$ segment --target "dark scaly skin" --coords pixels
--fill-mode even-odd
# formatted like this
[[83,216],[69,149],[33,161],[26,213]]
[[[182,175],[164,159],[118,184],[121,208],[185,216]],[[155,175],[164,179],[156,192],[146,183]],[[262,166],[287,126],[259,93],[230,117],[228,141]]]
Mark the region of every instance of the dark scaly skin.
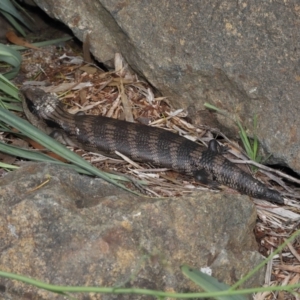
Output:
[[216,140],[211,141],[207,150],[196,143],[169,131],[144,125],[114,119],[100,116],[80,115],[72,115],[65,111],[59,100],[55,95],[47,93],[40,89],[28,87],[21,90],[24,112],[31,123],[48,134],[52,135],[60,142],[86,150],[103,154],[112,157],[116,157],[115,150],[137,161],[147,162],[193,176],[204,183],[208,183],[208,178],[213,177],[216,181],[239,191],[244,194],[274,202],[283,204],[284,200],[278,192],[270,189],[221,155]]
[[251,176],[251,175],[245,172],[220,154],[216,146],[216,140],[211,140],[209,144],[209,148],[202,154],[201,158],[200,163],[206,171],[212,174],[217,181],[223,184],[233,188],[244,194],[257,198],[268,200],[274,202],[283,204],[284,201],[279,192],[270,189],[265,185]]

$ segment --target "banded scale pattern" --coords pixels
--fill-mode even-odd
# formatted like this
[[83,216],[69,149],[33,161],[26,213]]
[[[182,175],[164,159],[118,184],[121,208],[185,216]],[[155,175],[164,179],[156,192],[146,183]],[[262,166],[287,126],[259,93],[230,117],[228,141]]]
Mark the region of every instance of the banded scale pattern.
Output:
[[242,193],[256,198],[265,199],[274,202],[281,203],[285,203],[279,192],[275,190],[269,189],[266,185],[254,178],[249,174],[244,171],[231,162],[219,153],[216,149],[215,140],[211,140],[209,144],[209,148],[202,155],[200,162],[204,169],[208,172],[214,177],[216,181],[235,189]]
[[279,203],[285,203],[279,192],[270,189],[221,155],[216,140],[211,141],[207,150],[198,144],[169,131],[144,125],[114,119],[101,116],[79,115],[72,115],[65,111],[59,100],[55,95],[46,93],[39,89],[27,87],[21,90],[23,101],[23,107],[26,115],[30,122],[47,133],[57,137],[59,141],[69,145],[78,147],[88,151],[97,152],[112,157],[116,157],[115,150],[137,161],[147,162],[193,176],[204,183],[209,182],[208,178],[212,178],[218,182],[235,189],[247,195]]

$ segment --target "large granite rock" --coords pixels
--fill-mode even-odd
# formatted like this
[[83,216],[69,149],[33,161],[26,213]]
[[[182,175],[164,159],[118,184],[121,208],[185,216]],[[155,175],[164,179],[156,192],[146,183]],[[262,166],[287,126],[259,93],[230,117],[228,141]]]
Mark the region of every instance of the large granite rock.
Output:
[[[196,268],[211,267],[213,276],[231,285],[261,261],[262,257],[256,251],[256,244],[253,233],[256,217],[254,205],[244,196],[220,193],[201,192],[182,198],[154,199],[134,196],[100,180],[78,175],[74,171],[52,165],[31,163],[1,178],[0,187],[0,270],[21,274],[57,285],[119,287],[135,287],[171,291],[196,291],[197,287],[183,276],[179,268],[183,263]],[[40,290],[12,280],[0,278],[0,299],[64,299],[63,296]],[[246,286],[258,286],[263,283],[263,270],[248,281]],[[115,299],[112,295],[95,295],[91,297],[76,294],[76,299]],[[151,299],[147,297],[127,295],[118,299]]]
[[[228,111],[231,115],[240,119],[243,125],[249,128],[249,134],[253,133],[252,124],[254,114],[258,115],[258,129],[257,134],[265,150],[274,154],[274,162],[287,164],[300,173],[300,130],[299,106],[300,88],[300,71],[299,56],[300,52],[299,5],[288,2],[264,1],[259,2],[239,1],[203,1],[159,0],[147,1],[99,0],[34,0],[37,4],[51,16],[65,23],[81,41],[89,33],[92,53],[100,61],[110,64],[115,52],[121,52],[133,69],[144,77],[177,107],[189,108],[194,118],[199,114],[195,111],[203,109],[203,103],[208,102]],[[224,126],[233,129],[233,123],[227,119],[218,117]]]

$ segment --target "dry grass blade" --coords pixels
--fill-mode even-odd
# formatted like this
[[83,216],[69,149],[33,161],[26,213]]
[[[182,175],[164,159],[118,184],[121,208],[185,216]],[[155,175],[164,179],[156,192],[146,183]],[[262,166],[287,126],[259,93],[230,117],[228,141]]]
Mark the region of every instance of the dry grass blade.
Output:
[[121,100],[123,108],[123,112],[125,116],[125,120],[129,122],[134,122],[133,113],[132,115],[131,107],[130,103],[126,94],[125,95],[125,91],[124,86],[122,81],[121,81],[119,89],[120,89]]
[[140,168],[140,166],[135,162],[131,160],[131,159],[117,151],[115,151],[116,154],[126,161],[133,166],[137,167],[135,168]]
[[289,248],[291,253],[295,256],[295,257],[300,263],[300,256],[295,249],[291,244],[292,243],[287,243],[288,248]]

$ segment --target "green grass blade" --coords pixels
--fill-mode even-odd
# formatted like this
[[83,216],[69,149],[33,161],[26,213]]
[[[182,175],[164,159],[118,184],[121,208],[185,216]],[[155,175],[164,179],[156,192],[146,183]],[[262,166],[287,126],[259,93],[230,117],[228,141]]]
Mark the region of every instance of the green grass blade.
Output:
[[250,143],[247,135],[246,132],[239,121],[237,121],[237,124],[240,130],[240,135],[244,144],[245,148],[248,154],[248,150],[250,152],[252,152],[251,144]]
[[206,298],[213,299],[224,296],[224,295],[228,297],[230,293],[231,300],[233,296],[238,296],[242,294],[247,295],[254,293],[268,292],[285,291],[289,291],[293,292],[293,289],[300,289],[300,283],[284,286],[279,286],[259,287],[246,289],[235,291],[237,290],[229,290],[217,292],[204,292],[188,293],[166,292],[156,290],[152,290],[140,288],[125,288],[107,287],[79,286],[62,286],[54,285],[38,280],[33,279],[28,277],[17,274],[7,272],[0,270],[0,277],[14,280],[25,283],[25,284],[34,286],[37,288],[43,289],[55,293],[91,293],[114,294],[146,295],[158,298],[159,299],[164,299],[168,297],[172,299],[174,298],[179,299],[191,299]]
[[11,155],[32,161],[45,162],[53,163],[71,168],[72,169],[73,169],[79,173],[89,175],[93,175],[92,173],[78,166],[71,164],[64,163],[41,152],[21,148],[6,144],[0,141],[0,152],[6,153],[10,155]]
[[18,94],[19,92],[17,87],[13,84],[5,77],[1,74],[0,75],[0,90],[2,90],[5,94],[10,96],[11,97],[15,99],[19,102],[21,102],[21,101]]
[[8,164],[1,162],[0,162],[0,168],[7,169],[17,169],[20,167],[13,165]]
[[220,109],[213,105],[209,103],[205,102],[204,105],[204,107],[209,109],[212,110],[213,110],[223,115],[227,116],[227,112],[224,110]]
[[[53,45],[65,42],[70,40],[74,38],[72,36],[68,36],[57,39],[49,40],[40,42],[32,43],[31,43],[33,46],[40,47],[51,45]],[[10,47],[15,50],[21,50],[28,49],[27,47],[16,45],[11,45]]]
[[20,68],[22,59],[20,53],[12,48],[2,44],[0,44],[0,61],[3,61],[13,66],[14,68],[8,72],[4,74],[3,74],[7,79],[11,79],[15,77],[18,73]]
[[41,131],[26,121],[18,117],[12,113],[7,110],[0,108],[0,120],[10,125],[42,145],[46,148],[50,150],[76,165],[80,167],[94,175],[99,177],[110,183],[136,195],[141,195],[127,188],[110,177],[110,174],[101,171],[94,167],[82,158],[75,153],[69,150],[64,146]]
[[14,28],[24,37],[26,36],[25,31],[23,29],[14,17],[8,13],[4,11],[1,11],[1,12],[5,18],[9,21]]
[[258,146],[258,139],[256,134],[257,130],[257,116],[255,113],[253,120],[254,135],[253,146],[253,150],[254,156],[256,159],[256,161],[260,161],[261,160],[257,158],[258,148],[259,144]]
[[271,260],[272,260],[274,256],[280,253],[281,253],[288,243],[292,243],[293,240],[300,236],[300,229],[299,229],[296,231],[283,243],[270,255],[263,261],[249,272],[247,275],[242,278],[237,282],[231,286],[230,290],[233,290],[237,288],[243,284],[250,278],[255,275],[256,272],[263,267]]
[[[208,103],[204,103],[204,106],[209,109],[216,111],[216,112],[221,114],[235,122],[239,128],[239,134],[247,154],[253,161],[260,162],[262,158],[257,156],[259,143],[258,144],[258,139],[256,135],[254,133],[253,144],[252,146],[246,132],[239,121],[234,118],[230,117],[228,113],[225,111],[220,109],[215,106]],[[255,114],[254,119],[254,129],[256,129],[257,123],[257,117]]]
[[23,110],[21,106],[21,105],[9,103],[5,102],[5,100],[1,99],[3,97],[0,97],[0,106],[6,109],[15,111],[22,112]]
[[[195,269],[193,269],[185,265],[181,267],[181,269],[184,275],[185,275],[194,282],[207,292],[218,292],[225,291],[230,289],[230,286],[220,282],[215,278]],[[246,300],[247,298],[243,296],[239,295],[231,295],[229,296],[220,296],[216,297],[216,299],[221,300]]]
[[49,162],[53,162],[57,161],[57,160],[43,153],[37,151],[33,151],[25,149],[10,145],[4,143],[0,141],[0,152],[3,152],[17,157],[21,157],[27,159],[35,161]]
[[11,65],[15,67],[19,65],[20,64],[22,59],[20,53],[17,51],[3,44],[0,44],[0,56],[1,60],[6,62]]
[[[33,31],[31,26],[24,19],[16,9],[13,4],[12,4],[10,0],[1,0],[0,5],[0,12],[4,14],[4,13],[8,13],[9,14],[18,20],[22,23],[29,29],[32,31]],[[25,32],[24,35],[22,36],[25,36]]]
[[0,75],[0,91],[4,92],[0,94],[0,107],[21,112],[22,111],[21,102],[19,98],[18,91],[17,87],[16,87],[8,80],[1,74]]
[[257,154],[258,152],[258,140],[256,135],[255,134],[253,141],[253,148],[252,153],[253,151],[253,157],[256,159],[254,160],[258,162]]
[[[44,153],[37,151],[21,148],[7,144],[4,143],[0,141],[0,152],[1,152],[18,157],[32,161],[44,162],[47,163],[47,162],[56,164],[70,168],[75,170],[76,172],[87,175],[93,175],[92,173],[80,167],[70,163],[65,163],[54,158]],[[130,182],[130,179],[125,177],[121,175],[113,174],[109,174],[110,178],[120,181]],[[146,183],[148,182],[140,180],[135,181],[139,184],[148,184]],[[18,168],[17,166],[13,166],[13,167]]]

